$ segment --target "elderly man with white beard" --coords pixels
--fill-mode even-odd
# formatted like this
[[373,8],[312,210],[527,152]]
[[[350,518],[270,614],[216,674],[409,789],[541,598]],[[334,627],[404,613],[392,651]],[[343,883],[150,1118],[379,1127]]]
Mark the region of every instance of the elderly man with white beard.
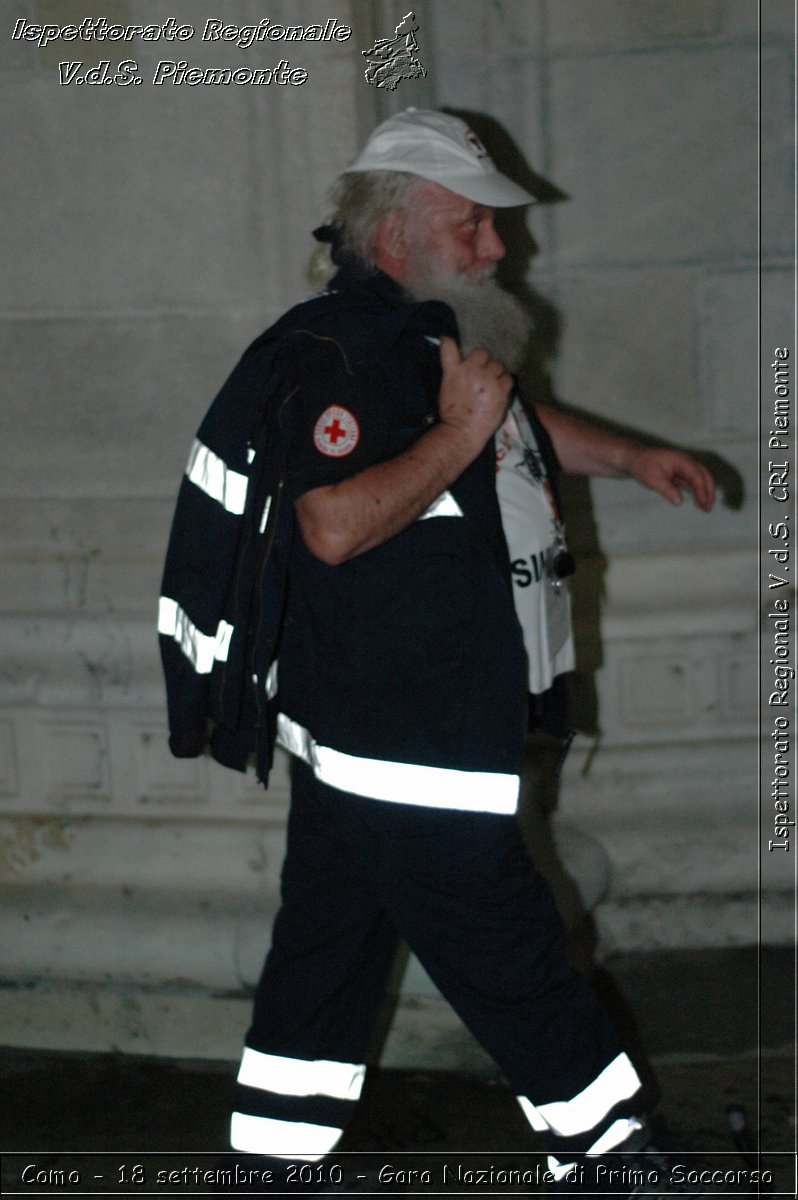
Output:
[[292,754],[292,799],[280,905],[237,1080],[232,1148],[273,1164],[324,1163],[337,1145],[360,1096],[374,1030],[400,937],[405,939],[449,1002],[503,1071],[527,1119],[546,1141],[554,1186],[576,1191],[573,1163],[645,1147],[648,1135],[639,1077],[591,986],[566,963],[563,928],[549,891],[525,852],[515,814],[529,719],[563,737],[568,733],[559,683],[574,661],[565,575],[573,569],[558,498],[557,471],[632,478],[677,505],[687,489],[704,511],[713,504],[713,478],[690,454],[640,444],[521,397],[514,379],[530,329],[525,312],[493,279],[504,248],[493,225],[494,208],[529,204],[533,197],[498,171],[476,135],[458,117],[411,108],[380,125],[333,190],[334,213],[316,237],[330,243],[338,271],[324,291],[289,312],[249,348],[212,407],[195,441],[179,499],[164,576],[159,622],[175,755],[211,754],[239,770],[253,753],[265,784],[275,742]]

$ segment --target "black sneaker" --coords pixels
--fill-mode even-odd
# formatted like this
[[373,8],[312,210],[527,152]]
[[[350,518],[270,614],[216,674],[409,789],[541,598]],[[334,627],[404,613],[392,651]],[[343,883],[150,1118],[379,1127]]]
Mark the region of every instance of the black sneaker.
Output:
[[698,1166],[691,1155],[664,1153],[650,1145],[638,1151],[592,1156],[582,1155],[549,1190],[551,1195],[572,1196],[591,1195],[598,1196],[613,1195],[622,1199],[642,1196],[655,1197],[681,1196],[698,1198],[722,1195],[726,1189],[721,1178],[711,1182],[711,1190],[707,1190],[712,1172],[703,1162]]

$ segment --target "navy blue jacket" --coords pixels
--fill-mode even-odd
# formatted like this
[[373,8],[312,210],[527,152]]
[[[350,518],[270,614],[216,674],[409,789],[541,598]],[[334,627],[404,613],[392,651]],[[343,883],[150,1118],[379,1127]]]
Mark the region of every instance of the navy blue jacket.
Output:
[[[435,302],[409,303],[393,282],[378,272],[366,278],[342,270],[326,292],[295,307],[250,346],[212,404],[198,432],[178,498],[165,565],[159,615],[160,642],[167,689],[171,750],[177,757],[194,757],[208,748],[218,762],[243,771],[254,754],[260,780],[267,782],[273,754],[276,714],[270,675],[284,629],[288,579],[292,553],[307,553],[296,535],[292,498],[286,485],[286,470],[293,426],[300,365],[322,341],[333,341],[345,351],[347,367],[355,377],[372,376],[392,360],[402,361],[400,342],[423,336],[423,330],[457,336],[451,308]],[[510,617],[506,618],[507,696],[476,696],[477,708],[495,712],[496,737],[487,728],[482,747],[470,745],[462,769],[514,770],[519,769],[525,716],[519,690],[524,658],[516,659]],[[455,747],[437,746],[419,751],[448,763],[461,752]],[[506,577],[506,597],[512,597],[507,564],[493,561],[491,572]],[[375,734],[375,755],[386,756],[386,740]],[[440,376],[425,385],[435,401]],[[400,757],[412,760],[412,734]],[[487,447],[481,469],[487,470],[491,452]],[[406,714],[393,713],[393,723],[405,722]]]

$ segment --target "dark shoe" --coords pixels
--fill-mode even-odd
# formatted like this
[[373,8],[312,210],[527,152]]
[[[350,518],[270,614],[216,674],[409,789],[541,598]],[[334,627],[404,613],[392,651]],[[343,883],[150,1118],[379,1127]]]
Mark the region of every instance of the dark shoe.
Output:
[[750,1169],[742,1168],[737,1161],[733,1166],[690,1154],[664,1153],[650,1145],[640,1151],[615,1153],[594,1157],[583,1155],[566,1174],[549,1189],[551,1194],[564,1196],[611,1195],[622,1198],[683,1196],[696,1198],[717,1197],[726,1191],[738,1195],[748,1195],[747,1187],[752,1186],[751,1195],[757,1195],[756,1181]]

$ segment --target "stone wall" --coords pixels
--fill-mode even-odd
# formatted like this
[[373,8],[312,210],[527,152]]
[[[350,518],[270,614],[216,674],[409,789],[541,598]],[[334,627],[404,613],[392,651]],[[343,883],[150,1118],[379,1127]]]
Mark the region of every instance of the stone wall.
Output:
[[[153,21],[152,7],[135,0],[105,0],[100,9],[68,0],[13,0],[0,38],[0,87],[10,154],[0,187],[13,223],[0,312],[2,355],[0,682],[0,918],[7,947],[2,996],[8,1038],[27,1044],[235,1055],[276,903],[286,804],[284,764],[269,792],[204,760],[180,763],[169,757],[153,621],[160,569],[176,486],[197,421],[248,340],[306,291],[302,273],[325,188],[378,117],[410,103],[447,105],[492,117],[501,160],[541,177],[560,198],[508,223],[509,276],[529,289],[541,336],[529,387],[626,426],[697,448],[716,469],[724,495],[714,515],[670,509],[629,482],[570,487],[571,537],[582,558],[575,585],[580,649],[575,705],[582,731],[566,767],[556,818],[587,883],[608,874],[610,888],[596,915],[604,949],[753,942],[757,935],[756,748],[757,22],[752,0],[416,0],[424,79],[385,94],[364,83],[360,51],[400,21],[405,4],[274,0],[267,15],[288,25],[337,20],[354,28],[349,41],[236,48],[233,43],[137,43],[135,50],[10,40],[15,20],[62,24],[98,14],[123,24]],[[764,2],[761,51],[769,86],[761,126],[761,163],[769,181],[760,278],[767,305],[790,311],[790,209],[791,3]],[[309,71],[302,87],[152,86],[156,63],[171,58],[202,67],[271,67],[282,57]],[[137,59],[142,86],[58,86],[58,62]],[[788,938],[787,873],[763,896],[771,938]],[[449,1030],[415,965],[405,991],[431,1029]],[[219,7],[174,0],[167,15],[200,29]],[[244,25],[265,15],[255,0],[224,4],[224,19]],[[392,1051],[398,1062],[420,1053],[412,1030]]]
[[[510,226],[510,269],[527,282],[538,311],[542,362],[529,382],[531,389],[626,428],[695,449],[720,480],[720,503],[709,518],[690,506],[674,510],[628,481],[602,480],[569,488],[570,536],[581,562],[574,582],[580,643],[575,689],[581,737],[565,769],[558,810],[562,820],[593,836],[608,860],[611,888],[596,914],[604,948],[755,941],[758,935],[757,682],[757,563],[759,304],[764,338],[790,342],[792,302],[792,5],[764,2],[758,39],[758,6],[743,0],[615,0],[485,4],[435,1],[415,10],[431,27],[432,103],[494,117],[508,136],[502,148],[508,163],[527,164],[557,193],[528,217],[534,248]],[[791,921],[789,864],[771,861],[763,875],[764,937],[788,938]]]

